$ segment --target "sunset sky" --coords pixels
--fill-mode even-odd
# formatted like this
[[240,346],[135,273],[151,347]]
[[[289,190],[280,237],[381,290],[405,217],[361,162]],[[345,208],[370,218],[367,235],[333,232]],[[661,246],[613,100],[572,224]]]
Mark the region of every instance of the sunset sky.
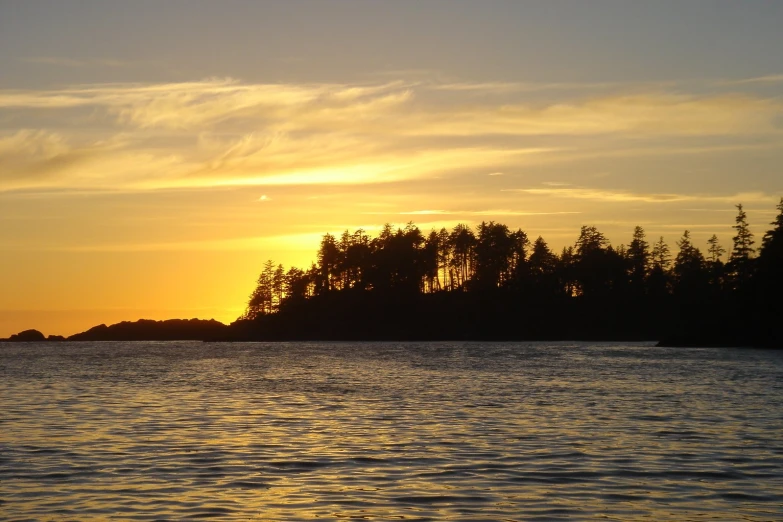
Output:
[[595,225],[616,245],[629,242],[635,224],[643,226],[652,241],[662,234],[671,247],[687,227],[702,250],[713,232],[729,247],[736,203],[743,203],[757,240],[768,227],[783,189],[783,1],[558,1],[176,1],[0,1],[0,337],[32,327],[49,334],[71,334],[97,324],[144,318],[213,318],[229,323],[241,313],[265,260],[308,268],[323,233],[363,228],[373,235],[384,224],[414,221],[422,230],[494,220],[545,238],[555,250],[574,243],[581,225]]

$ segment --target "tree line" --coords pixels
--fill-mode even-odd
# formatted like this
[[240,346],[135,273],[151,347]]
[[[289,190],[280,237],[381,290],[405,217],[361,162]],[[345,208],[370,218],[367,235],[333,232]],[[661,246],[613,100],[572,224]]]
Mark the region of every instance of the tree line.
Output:
[[[407,307],[419,310],[433,320],[453,321],[455,315],[469,321],[482,320],[488,325],[473,332],[505,332],[508,337],[515,327],[496,324],[491,318],[476,319],[486,307],[497,310],[506,320],[527,323],[529,332],[539,331],[528,320],[536,314],[536,306],[579,323],[579,316],[587,314],[603,321],[590,307],[608,305],[607,312],[641,326],[641,319],[628,316],[634,309],[652,321],[667,322],[671,332],[680,318],[671,316],[678,310],[694,313],[689,307],[703,305],[702,316],[724,316],[715,306],[738,309],[742,318],[764,308],[767,300],[780,301],[780,280],[783,263],[783,197],[777,215],[758,245],[742,205],[738,203],[731,246],[724,247],[713,234],[702,252],[686,229],[672,250],[662,237],[650,240],[641,226],[635,227],[628,245],[613,246],[595,226],[583,226],[574,244],[554,253],[542,237],[531,240],[522,229],[513,230],[500,222],[483,222],[474,228],[461,224],[424,233],[413,223],[397,228],[386,224],[375,238],[361,229],[338,236],[324,234],[315,260],[309,268],[286,268],[270,260],[265,263],[240,322],[256,324],[258,328],[283,333],[304,316],[318,314],[336,319],[340,307],[366,321],[384,321],[370,316],[365,307],[375,307],[378,313],[394,314]],[[417,319],[410,332],[443,332],[443,328],[425,325]],[[341,322],[337,330],[349,329],[350,322]],[[551,328],[557,325],[551,318],[542,318]],[[654,333],[652,329],[640,326],[637,330]],[[319,324],[320,331],[328,331],[327,324]],[[586,323],[585,328],[602,329]],[[663,306],[675,312],[661,312]],[[310,325],[319,323],[311,317]],[[705,324],[704,317],[695,318]]]

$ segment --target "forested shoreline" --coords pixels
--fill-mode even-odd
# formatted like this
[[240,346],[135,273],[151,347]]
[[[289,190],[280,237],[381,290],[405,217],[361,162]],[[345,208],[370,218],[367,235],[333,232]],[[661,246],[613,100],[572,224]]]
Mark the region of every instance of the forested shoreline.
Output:
[[685,229],[674,250],[660,238],[650,241],[641,227],[635,227],[628,245],[613,246],[595,226],[583,226],[574,244],[554,253],[541,236],[532,241],[524,231],[491,221],[472,228],[464,224],[424,234],[413,222],[399,229],[387,224],[374,239],[360,229],[340,236],[323,235],[316,259],[308,269],[289,268],[266,261],[243,315],[230,325],[199,319],[125,322],[110,326],[100,325],[67,338],[27,329],[5,341],[209,340],[220,341],[335,340],[475,340],[479,341],[528,340],[659,341],[670,346],[749,346],[783,348],[783,197],[774,220],[757,242],[741,203],[737,205],[732,244],[724,247],[713,234],[703,252]]
[[742,205],[738,203],[732,245],[722,246],[714,234],[701,251],[686,229],[673,249],[661,238],[649,240],[641,227],[636,226],[628,245],[613,246],[595,226],[583,226],[574,245],[553,253],[542,236],[533,240],[524,232],[490,220],[473,229],[465,225],[423,233],[413,222],[400,229],[387,224],[375,238],[360,229],[340,236],[323,235],[316,261],[308,268],[285,268],[269,260],[264,266],[243,317],[231,325],[231,340],[319,339],[350,340],[530,340],[541,339],[664,340],[673,344],[781,346],[780,322],[783,261],[783,197],[775,220],[757,243]]

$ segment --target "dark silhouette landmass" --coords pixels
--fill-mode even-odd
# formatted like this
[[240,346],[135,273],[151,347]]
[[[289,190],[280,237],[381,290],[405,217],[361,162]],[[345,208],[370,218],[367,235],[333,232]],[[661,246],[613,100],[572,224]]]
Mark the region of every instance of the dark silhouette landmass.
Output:
[[362,230],[346,231],[339,237],[324,235],[315,261],[309,269],[285,268],[269,260],[264,266],[243,316],[229,327],[231,340],[660,340],[662,345],[783,347],[780,325],[783,311],[783,197],[776,217],[757,250],[742,204],[737,207],[732,244],[726,263],[722,258],[727,252],[712,235],[705,255],[693,242],[688,229],[683,232],[674,255],[662,237],[650,245],[641,226],[634,229],[629,245],[613,246],[596,227],[583,226],[575,243],[556,255],[541,236],[531,242],[526,233],[496,222],[482,223],[474,230],[465,225],[423,233],[412,223],[398,230],[387,224],[375,239]]
[[[496,222],[482,223],[473,229],[465,225],[423,233],[412,223],[397,229],[387,224],[374,239],[361,230],[344,232],[339,239],[326,233],[310,269],[289,268],[266,261],[243,316],[228,326],[213,320],[181,320],[124,322],[110,326],[100,325],[66,339],[70,341],[199,340],[244,341],[311,340],[661,340],[663,346],[732,346],[783,348],[783,197],[771,229],[765,233],[758,251],[742,205],[738,204],[731,249],[727,252],[712,235],[705,254],[694,244],[687,229],[677,242],[678,252],[673,255],[662,237],[650,244],[642,227],[635,227],[628,245],[613,246],[595,226],[583,226],[575,243],[556,255],[541,236],[531,242],[526,233]],[[10,341],[44,341],[42,333],[30,330],[11,336]]]
[[126,321],[108,326],[104,324],[93,327],[86,331],[66,337],[55,335],[51,335],[47,338],[40,332],[36,330],[27,330],[0,340],[8,342],[74,341],[160,341],[217,339],[228,336],[228,326],[213,319],[209,320],[193,319],[175,319],[159,321],[142,319],[134,322]]
[[44,334],[37,330],[33,329],[28,329],[12,335],[8,338],[4,339],[0,339],[0,341],[13,342],[37,342],[46,341],[47,339]]
[[161,341],[184,340],[201,340],[225,336],[228,327],[224,324],[213,319],[209,320],[191,319],[174,319],[159,321],[142,319],[135,322],[126,321],[108,326],[103,324],[94,327],[84,332],[78,333],[67,338],[68,341]]

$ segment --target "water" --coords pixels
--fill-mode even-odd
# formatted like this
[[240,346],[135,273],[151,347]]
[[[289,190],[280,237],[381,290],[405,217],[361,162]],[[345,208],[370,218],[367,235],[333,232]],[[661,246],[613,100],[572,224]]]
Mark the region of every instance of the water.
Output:
[[571,519],[640,520],[783,520],[783,352],[724,349],[670,349],[646,345],[491,343],[346,343],[216,344],[184,343],[77,343],[25,345],[0,344],[0,517],[4,520],[176,520],[212,517],[222,520],[546,520]]

